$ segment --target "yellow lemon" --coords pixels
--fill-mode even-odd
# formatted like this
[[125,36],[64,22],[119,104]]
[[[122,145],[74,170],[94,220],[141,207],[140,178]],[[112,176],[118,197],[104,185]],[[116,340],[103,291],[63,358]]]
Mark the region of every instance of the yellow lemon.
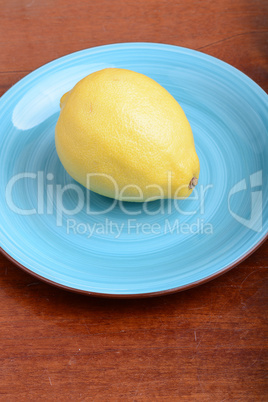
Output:
[[61,99],[61,111],[56,127],[55,143],[58,155],[64,167],[73,178],[86,187],[102,195],[126,201],[145,201],[161,198],[177,198],[189,196],[197,182],[199,174],[199,161],[196,153],[192,131],[184,112],[172,95],[154,80],[144,75],[130,70],[115,68],[108,68],[93,73],[78,82],[71,91],[67,92]]

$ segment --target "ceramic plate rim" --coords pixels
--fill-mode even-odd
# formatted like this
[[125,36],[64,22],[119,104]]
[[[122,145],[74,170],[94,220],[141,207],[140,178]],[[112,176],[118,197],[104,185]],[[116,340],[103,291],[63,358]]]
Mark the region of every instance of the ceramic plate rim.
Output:
[[206,277],[200,280],[193,282],[189,284],[165,290],[153,292],[143,293],[126,293],[122,294],[118,293],[103,293],[95,292],[74,288],[55,282],[36,273],[23,265],[16,260],[0,247],[0,252],[9,260],[25,272],[38,279],[45,283],[61,289],[75,293],[91,296],[99,297],[103,298],[124,299],[148,298],[160,296],[168,295],[191,289],[211,281],[217,278],[231,270],[248,258],[251,255],[268,240],[268,234],[266,234],[261,240],[246,253],[235,261],[234,263],[229,265],[221,270],[212,275]]

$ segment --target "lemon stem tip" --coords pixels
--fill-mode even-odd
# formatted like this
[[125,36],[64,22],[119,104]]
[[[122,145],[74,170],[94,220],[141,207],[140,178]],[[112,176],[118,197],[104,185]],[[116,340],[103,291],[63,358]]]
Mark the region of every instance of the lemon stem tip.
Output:
[[192,189],[197,185],[198,181],[198,178],[194,177],[193,177],[190,182],[188,187],[190,188],[188,189]]

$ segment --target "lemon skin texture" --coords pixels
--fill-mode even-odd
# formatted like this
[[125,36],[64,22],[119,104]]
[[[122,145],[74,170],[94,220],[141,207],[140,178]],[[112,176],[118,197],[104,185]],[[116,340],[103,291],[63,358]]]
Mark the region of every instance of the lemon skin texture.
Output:
[[145,75],[130,70],[115,68],[108,68],[90,74],[79,82],[61,98],[60,105],[61,109],[55,132],[56,149],[63,166],[74,179],[89,189],[102,195],[126,201],[142,202],[159,198],[184,198],[189,196],[199,176],[199,161],[196,153],[192,131],[184,112],[172,95],[158,83]]

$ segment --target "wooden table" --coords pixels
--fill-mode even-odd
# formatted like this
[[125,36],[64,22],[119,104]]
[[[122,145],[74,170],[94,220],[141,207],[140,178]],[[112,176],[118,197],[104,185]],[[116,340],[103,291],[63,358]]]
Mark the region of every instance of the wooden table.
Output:
[[[3,256],[0,257],[0,401],[72,400],[92,400],[97,401],[124,400],[257,401],[268,401],[268,390],[265,383],[267,348],[265,337],[267,333],[266,313],[267,303],[267,267],[268,247],[266,242],[252,256],[231,271],[211,282],[194,289],[164,297],[134,300],[119,300],[99,299],[70,293],[45,284],[22,271]],[[268,90],[267,67],[267,3],[263,0],[134,0],[81,0],[76,2],[69,0],[0,0],[0,94],[28,73],[47,62],[74,51],[108,43],[141,41],[166,43],[193,48],[217,57],[237,67],[258,83],[264,90]]]

